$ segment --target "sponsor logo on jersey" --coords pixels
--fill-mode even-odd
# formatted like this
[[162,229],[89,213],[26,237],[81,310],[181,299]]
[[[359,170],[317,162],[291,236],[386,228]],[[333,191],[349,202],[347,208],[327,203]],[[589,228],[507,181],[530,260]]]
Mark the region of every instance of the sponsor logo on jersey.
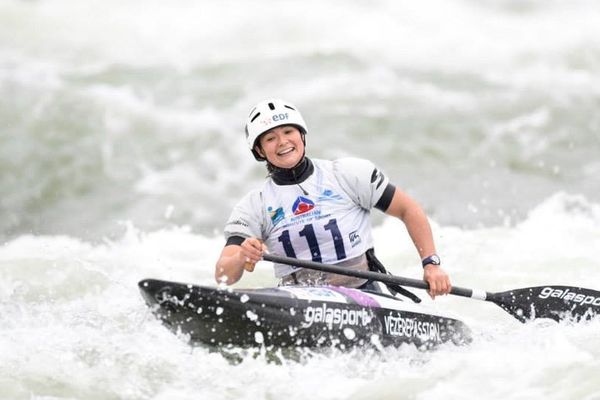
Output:
[[315,208],[315,203],[311,200],[305,197],[301,196],[299,196],[295,201],[293,204],[292,209],[293,214],[297,216],[309,212]]
[[569,302],[578,303],[582,305],[589,305],[600,306],[600,297],[597,297],[583,294],[572,291],[569,289],[556,289],[552,287],[544,287],[538,296],[539,298],[546,299],[552,297],[561,299],[565,302]]
[[376,185],[376,189],[378,189],[381,185],[385,179],[385,177],[383,173],[376,168],[375,168],[372,173],[371,178],[371,183],[374,184],[377,182]]
[[296,298],[313,301],[324,301],[340,303],[348,303],[346,297],[337,291],[333,290],[329,288],[321,287],[311,287],[307,286],[303,287],[293,286],[283,286],[278,289],[286,291],[293,294]]
[[353,247],[354,247],[358,245],[362,242],[360,235],[359,236],[358,231],[354,231],[348,234],[351,245]]
[[315,323],[323,323],[327,325],[329,329],[337,328],[342,329],[346,326],[367,326],[373,318],[370,312],[365,309],[360,309],[356,310],[333,307],[328,307],[325,302],[321,307],[307,307],[304,311],[304,322],[301,327],[307,328],[311,326]]
[[322,202],[326,201],[330,201],[343,200],[342,196],[333,192],[333,191],[329,189],[325,189],[322,193],[316,200]]
[[307,222],[320,219],[325,218],[330,216],[330,214],[325,215],[321,215],[321,211],[319,208],[315,208],[310,211],[296,216],[291,217],[286,225],[283,225],[283,227],[293,226],[300,222]]
[[228,223],[227,224],[228,226],[233,225],[237,225],[247,227],[249,227],[249,224],[245,221],[240,219],[236,219],[236,220],[231,221]]
[[405,337],[415,337],[425,341],[430,341],[441,342],[440,330],[440,326],[438,323],[425,321],[421,321],[415,318],[404,318],[400,314],[396,315],[388,315],[384,316],[384,324],[386,333],[392,336]]
[[267,210],[270,216],[273,225],[275,225],[279,222],[285,218],[285,214],[283,208],[281,207],[278,208],[274,210],[273,211],[273,207],[269,206]]

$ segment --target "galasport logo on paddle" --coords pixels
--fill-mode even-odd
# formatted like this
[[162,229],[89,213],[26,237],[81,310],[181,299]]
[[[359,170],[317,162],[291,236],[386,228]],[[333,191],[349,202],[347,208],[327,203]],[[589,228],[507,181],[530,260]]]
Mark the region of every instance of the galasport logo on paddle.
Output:
[[556,289],[552,287],[544,287],[541,291],[538,297],[543,299],[554,298],[558,298],[566,302],[578,303],[582,305],[589,305],[600,306],[600,296],[598,297],[593,296],[579,293],[572,291],[568,289]]
[[295,201],[293,204],[292,209],[293,214],[296,216],[304,214],[314,209],[315,205],[315,203],[309,199],[305,197],[301,196],[299,196]]

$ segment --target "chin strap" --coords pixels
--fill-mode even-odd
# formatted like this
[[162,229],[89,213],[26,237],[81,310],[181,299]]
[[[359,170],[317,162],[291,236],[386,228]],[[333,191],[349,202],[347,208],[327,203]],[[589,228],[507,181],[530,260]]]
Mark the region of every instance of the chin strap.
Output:
[[[390,292],[394,296],[398,294],[402,295],[410,299],[416,303],[420,303],[421,299],[417,296],[411,292],[404,288],[399,285],[390,283],[384,283]],[[376,257],[373,248],[366,251],[366,255],[369,267],[371,270],[389,275],[391,275],[386,269],[383,265]]]

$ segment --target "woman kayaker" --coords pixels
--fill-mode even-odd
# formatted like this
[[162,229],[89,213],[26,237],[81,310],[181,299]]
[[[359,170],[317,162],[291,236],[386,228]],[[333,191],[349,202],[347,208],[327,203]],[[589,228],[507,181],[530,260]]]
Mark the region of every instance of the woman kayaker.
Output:
[[[226,243],[216,265],[215,277],[218,282],[233,284],[239,280],[245,270],[252,271],[266,250],[278,255],[338,265],[360,270],[381,270],[382,266],[374,256],[369,210],[376,208],[403,221],[422,261],[424,272],[423,279],[431,285],[429,293],[432,297],[449,293],[451,286],[449,277],[442,269],[436,251],[429,222],[423,210],[414,200],[390,183],[388,178],[371,161],[355,158],[344,158],[331,161],[311,159],[305,156],[307,126],[301,114],[293,104],[279,99],[268,99],[257,104],[251,111],[246,122],[246,138],[249,148],[257,161],[265,161],[269,175],[260,189],[250,192],[235,206],[225,227]],[[376,288],[373,282],[358,278],[336,275],[275,263],[275,274],[281,285],[308,285],[325,284],[366,289]]]

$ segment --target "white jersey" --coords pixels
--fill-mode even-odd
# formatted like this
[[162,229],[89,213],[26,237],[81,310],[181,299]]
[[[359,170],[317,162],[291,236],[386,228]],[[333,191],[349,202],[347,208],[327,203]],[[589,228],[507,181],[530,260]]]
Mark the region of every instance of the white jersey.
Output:
[[[370,211],[379,201],[390,181],[370,161],[353,158],[345,158],[333,161],[311,160],[314,166],[314,172],[300,184],[278,185],[269,177],[261,189],[250,192],[236,205],[225,227],[225,236],[254,237],[262,239],[271,253],[278,255],[334,264],[360,256],[373,246],[370,218]],[[294,272],[297,268],[287,265],[275,264],[275,276],[279,278]]]

